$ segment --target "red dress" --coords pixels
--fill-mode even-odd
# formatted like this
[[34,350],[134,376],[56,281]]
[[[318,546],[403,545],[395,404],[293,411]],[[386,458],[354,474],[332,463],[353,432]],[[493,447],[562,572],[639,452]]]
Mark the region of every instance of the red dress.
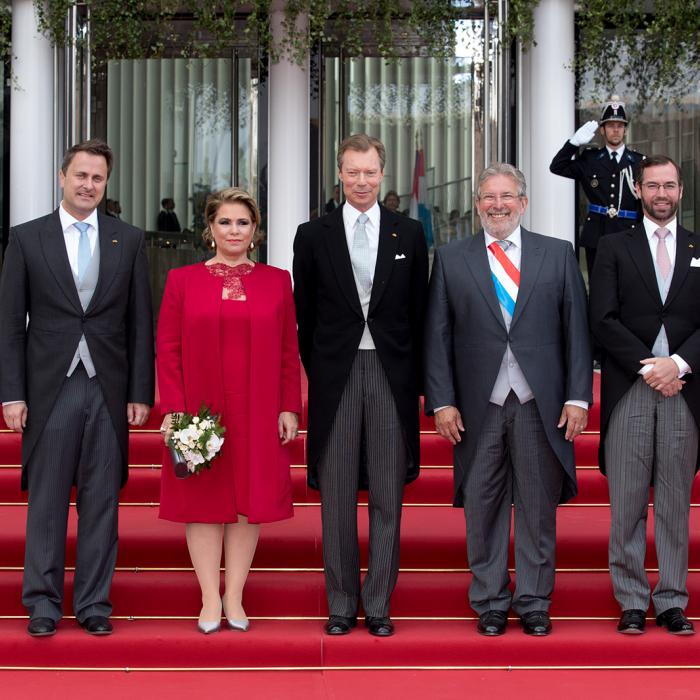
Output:
[[251,523],[272,522],[293,516],[288,447],[280,445],[277,423],[280,411],[301,412],[300,376],[294,308],[289,273],[259,263],[240,279],[246,300],[223,299],[224,280],[202,263],[173,270],[169,273],[160,313],[157,344],[157,366],[162,414],[179,411],[197,412],[202,401],[219,414],[227,429],[222,450],[209,469],[183,480],[175,478],[168,451],[164,450],[161,484],[160,518],[181,522],[236,522],[238,514],[247,515]]

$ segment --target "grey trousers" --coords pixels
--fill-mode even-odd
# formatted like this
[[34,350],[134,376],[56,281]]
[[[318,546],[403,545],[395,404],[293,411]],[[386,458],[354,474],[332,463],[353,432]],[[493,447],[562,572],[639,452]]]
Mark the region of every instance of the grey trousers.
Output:
[[47,423],[32,454],[28,468],[29,494],[22,601],[31,618],[46,617],[58,621],[63,613],[65,546],[71,488],[74,481],[77,489],[78,534],[74,583],[73,610],[79,622],[92,615],[109,616],[112,610],[109,594],[117,553],[117,518],[122,458],[119,444],[96,377],[89,379],[80,363],[72,375],[65,379]]
[[609,543],[609,565],[616,599],[623,610],[634,609],[648,610],[650,597],[650,586],[644,566],[646,550],[646,531],[650,484],[654,485],[654,519],[655,541],[659,570],[659,580],[651,597],[657,615],[672,607],[685,608],[688,602],[687,579],[690,499],[698,452],[698,428],[681,393],[668,399],[649,387],[640,377],[617,404],[610,419],[604,446],[611,507],[611,527]]
[[[390,387],[376,351],[359,349],[337,410],[324,453],[319,464],[319,482],[321,498],[324,567],[329,614],[349,617],[356,616],[360,597],[366,615],[376,617],[388,616],[391,595],[397,581],[399,564],[400,526],[403,490],[407,468],[407,450],[402,426]],[[357,524],[358,484],[363,438],[369,484],[369,554],[368,571],[360,593],[360,569]]]
[[[469,594],[470,605],[478,615],[491,610],[509,611],[510,606],[519,615],[536,610],[549,610],[555,575],[556,511],[563,487],[564,470],[548,441],[534,400],[521,405],[512,390],[502,407],[495,404],[489,404],[473,458],[463,485],[464,506],[467,529],[467,549],[472,578]],[[516,585],[514,596],[509,589],[508,558],[512,503],[515,509],[514,517]]]

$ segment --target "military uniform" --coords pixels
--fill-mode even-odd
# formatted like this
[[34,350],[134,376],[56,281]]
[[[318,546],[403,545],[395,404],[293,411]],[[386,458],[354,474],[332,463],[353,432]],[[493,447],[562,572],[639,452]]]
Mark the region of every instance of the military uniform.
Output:
[[[625,146],[621,158],[613,159],[606,147],[601,148],[589,147],[582,150],[568,140],[550,162],[550,169],[552,173],[576,180],[581,184],[588,200],[586,217],[582,227],[579,244],[586,248],[589,277],[591,272],[596,249],[601,236],[634,227],[642,221],[641,205],[634,189],[634,172],[638,163],[644,159],[644,155]],[[601,123],[614,120],[627,123],[623,107],[617,103],[609,103],[604,109]]]

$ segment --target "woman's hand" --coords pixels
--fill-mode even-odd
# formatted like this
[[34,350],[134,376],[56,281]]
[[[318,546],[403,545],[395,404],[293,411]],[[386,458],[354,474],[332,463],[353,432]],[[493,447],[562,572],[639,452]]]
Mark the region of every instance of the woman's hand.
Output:
[[167,446],[171,437],[173,433],[172,427],[172,423],[174,414],[169,413],[164,416],[160,429],[160,431],[163,437],[165,445]]
[[298,433],[298,417],[296,413],[284,411],[279,414],[278,423],[278,433],[283,446],[296,438]]

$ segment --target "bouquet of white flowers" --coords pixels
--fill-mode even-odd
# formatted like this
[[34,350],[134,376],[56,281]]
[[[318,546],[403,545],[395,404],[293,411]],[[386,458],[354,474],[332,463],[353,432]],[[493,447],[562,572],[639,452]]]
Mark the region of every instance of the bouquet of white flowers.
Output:
[[179,478],[186,478],[192,474],[197,474],[205,468],[211,468],[211,462],[219,453],[224,442],[223,435],[226,429],[220,424],[218,415],[214,415],[206,405],[202,404],[197,415],[193,415],[186,413],[173,414],[171,428],[173,432],[169,442],[169,447],[175,471],[175,475]]

